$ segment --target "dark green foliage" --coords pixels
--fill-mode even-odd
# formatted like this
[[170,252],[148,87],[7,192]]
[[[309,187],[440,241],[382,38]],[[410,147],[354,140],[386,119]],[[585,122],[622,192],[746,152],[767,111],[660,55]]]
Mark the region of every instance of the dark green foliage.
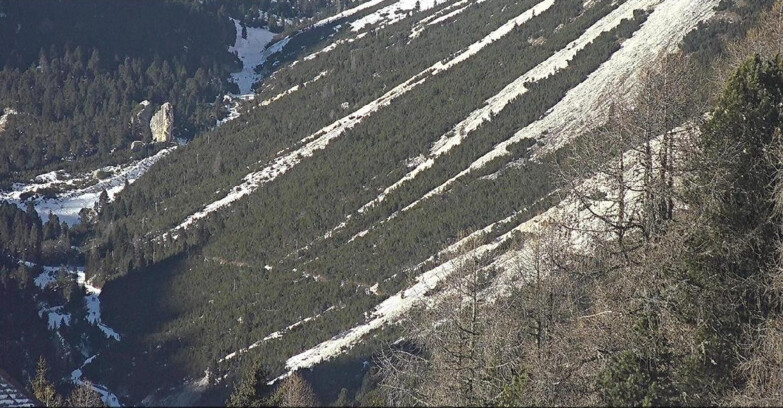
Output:
[[636,347],[630,350],[625,350],[614,356],[599,377],[602,401],[609,406],[668,406],[681,404],[675,385],[676,381],[672,366],[675,362],[675,356],[664,336],[660,332],[660,324],[657,317],[654,313],[649,313],[639,319],[633,330]]
[[19,113],[10,116],[6,129],[0,137],[0,180],[20,171],[38,171],[50,165],[63,166],[62,161],[95,161],[99,163],[127,160],[127,155],[114,154],[116,149],[126,149],[133,140],[149,140],[148,122],[131,124],[140,102],[147,99],[154,104],[173,103],[176,135],[187,138],[214,125],[217,112],[211,104],[227,89],[225,79],[236,64],[235,57],[227,53],[227,47],[234,41],[235,31],[230,20],[203,9],[167,1],[111,1],[80,0],[68,2],[34,0],[25,2],[3,1],[0,6],[4,16],[0,27],[0,91],[0,109],[12,108]]
[[529,381],[529,377],[523,372],[513,377],[511,383],[506,385],[503,390],[499,405],[504,406],[521,406],[526,405],[525,394]]
[[783,98],[783,66],[781,60],[763,61],[756,57],[745,62],[730,79],[710,121],[704,127],[701,139],[702,154],[696,177],[690,182],[695,203],[700,212],[701,228],[697,229],[688,244],[689,252],[683,277],[687,282],[680,299],[684,319],[695,324],[704,346],[703,356],[694,356],[687,362],[693,382],[691,394],[702,395],[731,381],[731,370],[739,363],[738,356],[746,355],[744,334],[748,328],[760,324],[773,306],[768,289],[775,261],[780,220],[773,210],[772,190],[775,177],[775,166],[768,153],[774,148],[774,133],[779,131]]
[[697,29],[692,31],[686,35],[681,47],[686,53],[693,54],[704,64],[710,63],[724,52],[728,43],[742,37],[757,19],[760,13],[771,6],[775,0],[756,0],[752,1],[722,0],[716,9],[721,17],[700,23]]
[[25,265],[17,265],[0,255],[0,367],[7,371],[15,378],[25,380],[32,378],[35,372],[37,356],[44,356],[50,361],[54,360],[57,352],[50,340],[46,322],[37,315],[38,306],[36,300],[32,295],[34,286],[33,279],[36,273]]
[[665,374],[658,371],[659,362],[647,356],[640,356],[631,351],[625,351],[616,356],[610,364],[602,379],[604,401],[609,406],[666,406],[671,405],[670,395],[672,390],[667,388],[667,384],[661,384],[661,380],[666,381]]
[[52,264],[64,263],[74,260],[75,255],[71,245],[71,235],[67,224],[61,223],[56,215],[49,214],[47,221],[43,222],[31,201],[28,205],[26,212],[7,202],[0,202],[0,255],[13,259],[37,263]]
[[[312,61],[300,62],[292,72],[334,66],[334,73],[282,100],[246,113],[247,123],[233,122],[194,141],[132,186],[102,212],[90,258],[90,269],[109,276],[103,292],[106,322],[129,336],[105,357],[124,373],[154,370],[167,380],[201,373],[208,364],[303,319],[320,315],[286,334],[283,341],[271,340],[258,347],[258,354],[272,373],[280,372],[284,359],[364,320],[364,313],[406,285],[438,259],[422,263],[465,230],[474,231],[513,214],[512,221],[491,231],[490,240],[547,208],[554,201],[551,158],[536,162],[523,161],[512,168],[498,162],[480,174],[472,174],[441,197],[427,201],[358,239],[350,240],[356,234],[381,221],[452,176],[495,145],[539,117],[616,51],[622,41],[644,23],[644,12],[601,36],[577,55],[570,66],[530,90],[415,180],[392,193],[383,204],[353,218],[329,240],[322,236],[404,174],[401,161],[428,151],[432,143],[504,86],[582,34],[583,30],[614,9],[609,1],[598,3],[583,13],[580,1],[563,1],[467,61],[431,79],[350,130],[328,148],[328,153],[318,152],[257,193],[201,221],[172,244],[151,239],[223,194],[249,171],[265,165],[276,152],[338,118],[343,100],[355,109],[439,59],[479,39],[494,28],[536,3],[532,1],[512,5],[490,1],[465,12],[469,18],[455,20],[456,27],[435,27],[427,39],[404,46],[411,25],[391,26],[356,43],[352,50],[365,50],[368,58],[351,68],[349,48],[339,48]],[[140,383],[129,384],[125,377],[112,379],[139,391],[154,386],[135,374]],[[521,145],[508,160],[527,158],[529,143]],[[220,370],[231,370],[246,363],[234,359],[218,364]],[[370,52],[388,46],[400,49],[392,56]],[[547,36],[547,43],[533,47],[526,39]],[[378,282],[380,297],[364,292]],[[215,160],[230,164],[213,172]],[[452,29],[455,35],[435,37]],[[135,368],[127,357],[135,354]]]

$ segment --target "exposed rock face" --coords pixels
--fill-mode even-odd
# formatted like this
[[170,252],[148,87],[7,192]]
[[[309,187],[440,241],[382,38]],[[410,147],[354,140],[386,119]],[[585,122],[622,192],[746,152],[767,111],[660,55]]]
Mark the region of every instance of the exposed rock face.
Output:
[[10,116],[13,115],[17,114],[17,112],[10,108],[8,108],[4,110],[2,115],[0,115],[0,132],[4,131],[7,123]]
[[135,138],[143,140],[150,140],[151,136],[149,129],[149,125],[154,111],[154,107],[150,102],[145,100],[136,107],[133,112],[130,119],[131,128]]
[[147,123],[151,120],[154,109],[152,105],[149,101],[145,100],[140,103],[135,110],[131,118],[131,124],[135,125],[138,124],[143,124]]
[[170,142],[173,138],[173,110],[171,104],[167,102],[161,106],[152,118],[150,122],[150,129],[152,134],[153,142],[160,143]]

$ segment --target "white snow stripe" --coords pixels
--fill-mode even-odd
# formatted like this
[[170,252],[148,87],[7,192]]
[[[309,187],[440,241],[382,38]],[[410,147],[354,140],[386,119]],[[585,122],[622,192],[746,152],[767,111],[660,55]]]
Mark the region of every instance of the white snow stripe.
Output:
[[267,106],[272,103],[280,99],[297,91],[301,88],[308,86],[313,83],[321,79],[327,75],[329,71],[323,71],[317,75],[317,76],[301,85],[296,85],[285,91],[273,97],[268,99],[261,102],[261,106]]
[[[397,320],[417,304],[425,300],[427,293],[436,288],[441,281],[449,276],[460,262],[472,256],[481,256],[497,248],[502,243],[498,239],[495,242],[481,246],[442,264],[417,277],[417,283],[410,287],[390,297],[376,306],[368,321],[328,340],[287,360],[285,366],[286,372],[271,382],[287,377],[290,373],[303,368],[308,368],[342,354],[357,344],[363,337],[371,332]],[[464,244],[467,240],[463,240],[456,244]]]
[[447,62],[439,62],[397,86],[379,98],[369,103],[353,113],[337,121],[300,141],[303,146],[288,153],[283,153],[268,163],[266,167],[260,171],[249,174],[243,178],[243,183],[233,188],[231,192],[221,199],[206,206],[203,210],[191,215],[184,221],[169,232],[174,232],[188,227],[196,221],[230,204],[251,193],[261,186],[274,180],[294,167],[304,158],[311,157],[316,151],[324,149],[334,140],[372,114],[426,81],[430,77],[440,74],[475,55],[482,49],[511,32],[515,26],[522,24],[551,7],[555,0],[545,0],[535,6],[504,25],[480,41],[472,45],[455,57]]
[[434,8],[438,0],[398,0],[398,1],[365,16],[351,23],[350,24],[352,31],[357,32],[371,25],[378,25],[381,27],[399,22],[404,19],[412,12],[418,12]]
[[218,363],[222,363],[257,347],[271,340],[282,338],[286,333],[322,316],[324,314],[336,308],[332,305],[323,312],[316,315],[305,318],[292,324],[281,330],[272,333],[266,336],[262,339],[254,343],[247,347],[231,353],[219,360]]
[[420,36],[427,28],[444,22],[452,18],[466,10],[472,5],[481,4],[487,0],[475,0],[472,4],[468,4],[470,0],[461,0],[449,6],[438,11],[438,12],[419,21],[417,25],[413,27],[409,36],[409,40],[412,40]]
[[354,37],[345,39],[338,40],[318,51],[304,57],[303,60],[308,61],[313,59],[320,55],[330,52],[337,48],[339,45],[352,43],[365,37],[367,34],[367,32],[358,34]]
[[[419,21],[414,28],[414,30],[419,26],[427,24],[443,15],[443,14],[448,12],[456,8],[460,8],[466,5],[470,0],[460,0],[445,7],[428,16],[425,17],[420,20]],[[476,0],[482,2],[486,0]]]
[[335,15],[321,20],[313,25],[317,27],[322,26],[353,15],[361,11],[377,6],[387,0],[370,0],[355,7],[344,11]]

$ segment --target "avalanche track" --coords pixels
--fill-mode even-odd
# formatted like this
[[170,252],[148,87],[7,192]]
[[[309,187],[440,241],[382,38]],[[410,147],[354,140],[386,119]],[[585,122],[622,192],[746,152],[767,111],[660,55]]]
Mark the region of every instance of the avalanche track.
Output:
[[473,162],[470,166],[402,210],[407,211],[427,199],[443,193],[457,180],[483,167],[494,159],[509,155],[508,147],[522,140],[544,138],[547,143],[535,154],[539,155],[556,150],[585,130],[596,125],[606,114],[608,107],[607,100],[621,100],[634,92],[638,83],[634,74],[650,67],[661,54],[674,51],[687,33],[696,27],[699,23],[713,16],[717,0],[691,1],[675,0],[660,1],[645,23],[611,58],[579,85],[574,88],[541,119],[522,129]]
[[392,185],[384,190],[377,198],[361,207],[358,212],[362,213],[380,203],[393,191],[434,165],[436,159],[460,144],[475,130],[482,124],[490,120],[492,116],[501,111],[515,99],[528,92],[528,84],[537,82],[567,67],[574,56],[602,34],[617,27],[623,19],[632,18],[634,10],[646,8],[656,4],[660,0],[632,0],[625,3],[587,29],[582,35],[546,60],[512,82],[495,95],[485,101],[482,107],[472,112],[468,116],[440,138],[432,147],[427,157],[411,171]]
[[252,193],[261,186],[274,180],[300,163],[303,158],[311,157],[316,151],[323,150],[333,141],[371,115],[424,82],[429,78],[447,71],[456,65],[467,60],[489,45],[513,31],[514,27],[521,25],[548,9],[554,4],[555,0],[545,0],[505,24],[481,40],[471,45],[447,62],[439,62],[393,88],[385,94],[349,115],[323,128],[317,132],[299,141],[300,147],[289,152],[282,152],[263,169],[245,176],[241,184],[233,188],[231,192],[221,199],[206,206],[203,210],[189,216],[177,226],[171,229],[172,237],[177,238],[176,232],[189,226],[198,220]]

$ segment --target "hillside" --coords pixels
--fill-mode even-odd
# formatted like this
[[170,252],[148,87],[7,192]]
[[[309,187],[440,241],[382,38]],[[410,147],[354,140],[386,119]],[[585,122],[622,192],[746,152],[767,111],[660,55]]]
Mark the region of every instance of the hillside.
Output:
[[[35,352],[48,358],[69,350],[54,370],[71,373],[71,388],[91,378],[106,403],[182,405],[222,403],[238,393],[250,370],[263,366],[264,382],[289,384],[303,374],[322,402],[432,405],[694,403],[728,402],[722,378],[740,366],[718,346],[720,371],[693,363],[686,336],[714,341],[707,332],[720,323],[741,345],[743,330],[719,316],[705,329],[688,307],[639,320],[632,307],[660,310],[638,299],[633,283],[665,288],[653,296],[681,306],[681,296],[699,296],[660,270],[678,270],[684,257],[719,266],[747,264],[761,271],[776,249],[767,223],[751,231],[719,221],[741,216],[750,225],[765,214],[767,198],[751,201],[761,214],[723,209],[692,184],[730,189],[704,171],[680,172],[679,167],[714,159],[714,174],[751,174],[735,181],[753,194],[772,182],[765,171],[731,162],[717,146],[734,146],[734,118],[757,118],[739,108],[755,103],[731,98],[760,86],[761,110],[777,97],[775,62],[739,65],[750,56],[760,14],[774,3],[710,0],[371,0],[364,2],[246,2],[224,7],[215,2],[172,1],[137,9],[126,3],[83,2],[84,11],[61,3],[46,16],[24,13],[41,5],[0,3],[4,17],[63,33],[61,44],[23,44],[24,35],[0,49],[0,108],[6,105],[0,129],[8,159],[0,165],[0,180],[9,186],[0,196],[16,206],[3,207],[4,238],[0,263],[30,288],[3,287],[23,304],[38,311],[62,346],[34,337]],[[470,351],[483,341],[482,368],[506,360],[511,367],[486,374],[498,383],[468,391],[442,376],[452,338],[434,336],[442,325],[476,323],[461,313],[466,306],[486,313],[480,333],[519,333],[519,337],[482,337],[470,328]],[[673,368],[670,388],[625,389],[617,385],[639,356],[664,359],[666,347],[654,343],[649,354],[628,354],[638,334],[677,345],[670,359],[694,370],[690,375]],[[143,104],[172,102],[178,143],[153,144],[129,154],[133,140],[152,141],[131,125]],[[736,258],[712,259],[697,250],[720,240],[728,231],[770,243],[764,247],[736,242]],[[162,42],[144,36],[96,41],[100,33],[147,16]],[[768,153],[777,116],[760,113],[755,133]],[[94,17],[91,29],[65,27],[69,13]],[[728,284],[702,294],[711,300],[740,295]],[[573,357],[529,356],[513,344]],[[103,18],[125,7],[136,13],[123,22]],[[748,161],[768,159],[751,145],[741,152]],[[686,282],[710,282],[693,267]],[[41,97],[25,96],[20,84],[32,84]],[[547,389],[554,380],[568,384],[568,391]],[[663,266],[651,260],[664,254],[676,259]],[[163,23],[173,15],[186,16],[176,26]],[[30,367],[35,357],[5,363]],[[404,367],[418,376],[403,377],[393,368]],[[707,236],[691,234],[703,220]],[[758,262],[746,261],[754,250],[763,251]],[[650,272],[650,280],[623,280]],[[756,313],[773,315],[772,308],[749,309]],[[11,374],[32,376],[31,367]]]
[[[654,63],[661,53],[674,52],[688,32],[713,15],[716,2],[648,1],[604,2],[558,1],[523,1],[515,4],[489,0],[461,9],[450,4],[426,5],[406,18],[383,18],[368,27],[374,8],[365,8],[345,18],[328,45],[301,51],[302,58],[277,70],[240,117],[201,137],[166,159],[167,166],[156,166],[101,214],[96,248],[88,256],[89,267],[104,284],[106,317],[127,339],[110,351],[113,371],[132,374],[112,381],[147,390],[152,384],[127,384],[144,376],[132,373],[153,370],[173,379],[201,377],[204,371],[230,373],[250,355],[258,356],[275,374],[286,368],[306,368],[363,339],[399,317],[437,282],[439,272],[449,270],[439,252],[463,234],[485,229],[492,256],[504,254],[506,233],[552,205],[557,187],[553,159],[573,139],[598,123],[606,112],[608,95],[620,99],[636,92],[634,76]],[[300,357],[292,357],[336,335],[340,338]]]

